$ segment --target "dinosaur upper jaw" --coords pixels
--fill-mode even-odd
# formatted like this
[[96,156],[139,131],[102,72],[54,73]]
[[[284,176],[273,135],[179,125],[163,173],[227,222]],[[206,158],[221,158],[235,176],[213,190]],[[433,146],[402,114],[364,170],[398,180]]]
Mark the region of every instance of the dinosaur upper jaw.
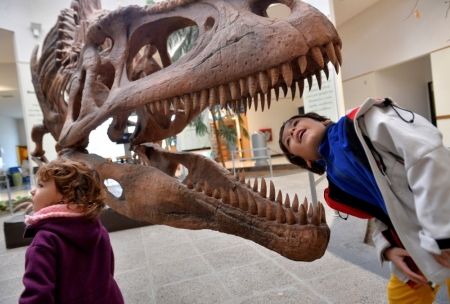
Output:
[[[235,176],[216,163],[200,155],[188,153],[171,153],[155,146],[148,147],[146,152],[150,161],[158,167],[108,163],[102,158],[92,154],[83,154],[70,150],[63,150],[61,156],[75,160],[89,162],[100,174],[105,179],[113,179],[119,183],[123,191],[119,199],[110,193],[105,202],[116,211],[136,220],[147,221],[154,224],[160,224],[189,229],[210,229],[242,237],[253,241],[290,259],[298,261],[312,261],[324,255],[330,236],[330,231],[326,223],[324,210],[321,204],[314,209],[305,201],[301,205],[296,196],[291,203],[288,195],[284,202],[280,191],[277,196],[272,182],[268,188],[264,179],[256,180],[252,187],[250,181],[246,182],[243,174]],[[183,183],[171,175],[178,164],[186,166],[189,172]]]
[[[324,70],[328,75],[327,62],[331,61],[338,69],[340,62],[340,40],[333,26],[325,16],[309,5],[297,0],[284,2],[291,8],[291,15],[283,20],[271,19],[260,15],[268,4],[281,1],[195,1],[175,10],[164,12],[164,18],[158,13],[150,13],[138,7],[128,7],[108,16],[93,24],[89,29],[85,46],[81,55],[83,64],[79,64],[73,78],[70,94],[68,115],[59,140],[61,146],[73,146],[82,140],[90,131],[110,117],[117,115],[122,111],[132,111],[139,108],[138,122],[140,133],[133,136],[136,144],[164,139],[178,133],[205,108],[220,104],[223,108],[228,104],[233,108],[243,103],[247,105],[256,99],[269,100],[272,87],[276,94],[280,87],[284,90],[297,88],[302,94],[305,80],[311,88],[313,74],[320,81],[320,71]],[[179,61],[171,66],[165,42],[170,33],[180,27],[197,23],[200,31],[196,46]],[[149,44],[157,48],[164,64],[163,69],[134,81],[130,77],[133,66],[133,59],[140,48]],[[142,132],[149,128],[148,123],[152,116],[159,116],[153,121],[160,126],[160,132]],[[99,48],[107,37],[113,41],[111,49],[99,53]],[[105,74],[113,72],[113,79]],[[175,114],[175,120],[170,120]]]

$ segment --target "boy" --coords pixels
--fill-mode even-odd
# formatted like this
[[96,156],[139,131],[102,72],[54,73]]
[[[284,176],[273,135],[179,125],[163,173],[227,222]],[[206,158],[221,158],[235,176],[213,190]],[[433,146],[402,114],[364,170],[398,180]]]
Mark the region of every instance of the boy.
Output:
[[432,303],[439,285],[446,281],[449,289],[450,279],[450,149],[443,146],[440,132],[425,119],[414,113],[401,108],[388,99],[377,100],[369,98],[362,106],[354,109],[335,124],[325,117],[312,113],[292,117],[281,127],[279,144],[289,161],[315,173],[322,174],[326,171],[329,187],[325,192],[325,200],[333,209],[363,218],[375,217],[376,227],[373,237],[380,263],[390,261],[392,275],[388,288],[388,296],[390,303]]

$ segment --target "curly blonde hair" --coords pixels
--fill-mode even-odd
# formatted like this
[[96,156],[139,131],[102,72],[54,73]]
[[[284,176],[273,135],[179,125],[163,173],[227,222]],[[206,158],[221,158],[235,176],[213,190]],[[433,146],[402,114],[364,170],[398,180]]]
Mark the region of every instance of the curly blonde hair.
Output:
[[83,216],[90,219],[94,219],[98,217],[101,211],[105,206],[104,200],[106,196],[104,186],[98,173],[86,164],[81,162],[76,162],[64,159],[57,159],[38,169],[37,176],[42,181],[54,180],[56,188],[63,196],[63,202],[70,206],[73,205],[80,209]]

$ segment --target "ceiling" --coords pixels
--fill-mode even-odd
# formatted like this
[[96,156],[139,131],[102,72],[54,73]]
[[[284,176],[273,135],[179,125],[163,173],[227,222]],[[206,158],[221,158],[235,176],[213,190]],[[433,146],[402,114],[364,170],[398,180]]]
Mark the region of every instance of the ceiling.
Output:
[[[22,119],[23,117],[19,91],[19,87],[15,69],[15,60],[13,36],[13,32],[1,29],[0,30],[0,115],[10,117],[16,119]],[[333,0],[337,27],[381,0]],[[11,73],[12,68],[15,72]],[[15,77],[10,76],[15,74]]]

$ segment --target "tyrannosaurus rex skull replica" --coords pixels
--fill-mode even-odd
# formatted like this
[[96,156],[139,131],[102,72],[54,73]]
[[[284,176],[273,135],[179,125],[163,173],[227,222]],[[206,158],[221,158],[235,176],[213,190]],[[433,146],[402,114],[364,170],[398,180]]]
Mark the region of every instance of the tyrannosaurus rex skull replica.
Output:
[[[341,62],[341,42],[333,26],[324,15],[309,5],[297,0],[172,0],[145,7],[129,6],[109,13],[101,9],[99,1],[73,0],[72,9],[62,11],[58,22],[45,39],[41,57],[37,60],[37,47],[33,53],[32,62],[33,83],[44,115],[43,125],[35,126],[32,135],[37,147],[32,156],[43,156],[42,136],[49,131],[58,142],[57,149],[63,157],[88,162],[105,178],[115,179],[124,190],[120,199],[109,193],[106,203],[118,212],[137,220],[189,229],[212,229],[250,239],[293,260],[312,261],[323,256],[328,243],[330,231],[325,221],[325,213],[321,203],[315,210],[306,202],[300,205],[296,196],[291,204],[288,196],[283,204],[282,193],[276,194],[272,182],[268,187],[264,179],[251,186],[242,174],[233,175],[213,161],[198,155],[169,152],[149,143],[165,139],[178,133],[207,107],[221,106],[236,109],[270,105],[273,92],[278,100],[279,89],[303,92],[305,79],[311,89],[312,77],[316,77],[320,87],[322,69],[328,75],[327,63],[332,61],[337,71]],[[139,157],[140,165],[107,163],[102,157],[85,152],[90,132],[109,118],[114,118],[107,134],[113,142],[122,137],[129,115],[134,112],[138,117],[135,130],[130,140],[131,147]],[[167,49],[167,39],[174,31],[193,25],[198,25],[199,35],[193,49],[173,65]],[[266,9],[273,3],[283,3],[291,9],[290,17],[282,20],[267,18]],[[190,173],[182,183],[173,176],[178,164],[184,165]],[[152,57],[157,51],[161,54],[162,68]]]

